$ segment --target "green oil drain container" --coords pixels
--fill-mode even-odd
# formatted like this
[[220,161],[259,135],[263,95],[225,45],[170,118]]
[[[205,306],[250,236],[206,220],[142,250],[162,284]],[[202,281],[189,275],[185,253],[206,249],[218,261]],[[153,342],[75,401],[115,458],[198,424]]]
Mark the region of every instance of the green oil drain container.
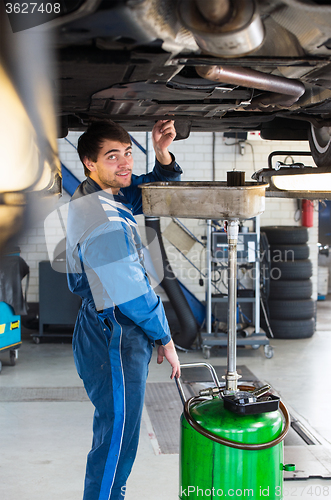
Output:
[[179,498],[182,500],[230,498],[260,500],[264,498],[271,500],[283,499],[283,470],[294,470],[294,464],[283,465],[283,440],[289,428],[289,417],[286,407],[280,402],[281,410],[249,415],[242,415],[234,413],[224,407],[224,401],[220,396],[209,399],[196,397],[189,400],[185,403],[184,410],[181,420],[180,475]]

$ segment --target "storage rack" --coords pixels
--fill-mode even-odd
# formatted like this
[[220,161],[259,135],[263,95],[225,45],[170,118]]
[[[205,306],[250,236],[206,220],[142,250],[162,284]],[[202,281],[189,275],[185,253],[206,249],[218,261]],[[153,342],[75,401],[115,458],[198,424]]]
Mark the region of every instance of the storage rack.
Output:
[[[258,349],[262,344],[264,347],[264,352],[267,359],[273,357],[273,349],[269,342],[269,340],[265,334],[260,332],[260,262],[259,258],[260,236],[260,216],[254,218],[255,233],[247,233],[251,236],[250,240],[255,243],[255,260],[250,259],[254,267],[255,278],[254,281],[254,297],[237,297],[237,303],[252,303],[255,329],[254,333],[246,337],[241,337],[237,336],[236,341],[237,346],[250,346],[254,349]],[[207,279],[206,302],[206,332],[201,335],[202,348],[204,357],[210,359],[211,347],[218,346],[227,347],[228,335],[222,332],[214,334],[212,331],[212,302],[227,302],[228,297],[212,297],[212,282],[211,278],[213,261],[218,259],[213,257],[212,246],[212,221],[207,219],[207,239],[206,243],[207,263]],[[239,253],[239,261],[241,260]]]

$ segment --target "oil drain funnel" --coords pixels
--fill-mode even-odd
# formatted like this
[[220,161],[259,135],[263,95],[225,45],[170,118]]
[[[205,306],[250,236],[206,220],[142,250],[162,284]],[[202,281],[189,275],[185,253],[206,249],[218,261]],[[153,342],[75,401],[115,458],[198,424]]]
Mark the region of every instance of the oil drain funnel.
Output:
[[185,218],[212,219],[221,219],[226,221],[228,240],[229,297],[228,308],[228,361],[227,372],[225,376],[226,382],[226,390],[232,392],[237,390],[237,382],[239,377],[236,370],[236,311],[237,293],[236,289],[237,261],[237,246],[239,221],[255,217],[263,212],[265,208],[265,190],[268,185],[255,182],[245,182],[245,172],[233,171],[227,173],[227,182],[155,182],[141,185],[143,211],[146,216],[159,216]]
[[154,183],[142,185],[143,212],[147,215],[196,218],[203,219],[221,219],[226,221],[229,260],[228,313],[229,318],[227,371],[225,377],[225,390],[221,389],[217,375],[212,366],[206,363],[193,364],[181,366],[204,366],[209,369],[215,385],[204,394],[186,400],[180,380],[175,379],[184,405],[184,410],[181,419],[180,484],[179,499],[188,497],[198,500],[202,496],[211,496],[214,491],[219,496],[233,496],[231,492],[247,492],[252,500],[260,500],[262,496],[283,499],[283,470],[294,465],[283,465],[283,441],[289,429],[290,419],[287,409],[283,403],[272,398],[271,403],[281,410],[264,406],[269,402],[262,400],[270,388],[265,388],[259,392],[254,392],[255,387],[238,386],[238,375],[236,369],[236,289],[237,245],[239,221],[255,217],[264,211],[266,184],[246,182],[241,172],[229,172],[227,182],[196,182]]

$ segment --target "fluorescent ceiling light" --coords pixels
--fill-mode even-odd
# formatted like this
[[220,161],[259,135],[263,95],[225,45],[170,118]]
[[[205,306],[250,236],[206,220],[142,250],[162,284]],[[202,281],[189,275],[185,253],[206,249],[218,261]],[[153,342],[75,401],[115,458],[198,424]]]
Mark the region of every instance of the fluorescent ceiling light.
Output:
[[304,174],[286,175],[277,175],[271,177],[271,182],[277,189],[285,191],[297,191],[320,192],[331,192],[331,172],[329,173]]

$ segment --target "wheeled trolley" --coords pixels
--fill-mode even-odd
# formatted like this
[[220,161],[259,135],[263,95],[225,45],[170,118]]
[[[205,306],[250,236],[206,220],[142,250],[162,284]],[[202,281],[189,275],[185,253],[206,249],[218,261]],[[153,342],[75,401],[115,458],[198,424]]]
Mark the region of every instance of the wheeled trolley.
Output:
[[[273,348],[270,344],[268,339],[265,334],[254,333],[248,337],[242,338],[237,336],[236,343],[237,347],[249,346],[253,349],[257,349],[262,345],[264,349],[264,354],[267,359],[269,359],[273,357],[274,352]],[[211,354],[211,348],[214,346],[227,347],[228,339],[227,334],[218,334],[217,336],[211,335],[202,335],[202,348],[203,354],[205,359],[209,359]]]
[[[10,359],[10,364],[14,367],[18,354],[18,349],[21,344],[21,318],[19,315],[15,315],[12,307],[4,302],[0,302],[0,352],[8,350]],[[0,360],[0,373],[2,368],[2,364]]]
[[[238,304],[251,303],[253,307],[254,325],[255,330],[253,334],[245,337],[236,336],[236,346],[249,346],[256,350],[263,345],[265,357],[269,359],[273,357],[273,347],[270,345],[268,337],[260,331],[260,268],[259,255],[260,233],[260,224],[259,215],[254,216],[255,228],[255,233],[238,233],[238,220],[230,220],[230,227],[234,233],[232,242],[229,246],[229,236],[225,233],[213,232],[212,227],[211,220],[207,220],[207,307],[206,322],[207,332],[201,335],[201,343],[203,354],[206,359],[210,358],[211,347],[215,346],[226,347],[228,344],[228,335],[223,333],[212,334],[212,304],[219,302],[224,302],[228,304],[229,299],[228,296],[222,297],[213,296],[211,292],[211,281],[212,265],[220,261],[228,261],[230,249],[232,245],[232,260],[234,260],[231,272],[229,269],[229,276],[235,277],[233,282],[235,302],[232,305],[233,310],[231,316],[235,316]],[[253,266],[254,286],[251,297],[237,296],[237,262],[242,263],[248,262]],[[239,247],[238,256],[237,253],[237,247]]]

